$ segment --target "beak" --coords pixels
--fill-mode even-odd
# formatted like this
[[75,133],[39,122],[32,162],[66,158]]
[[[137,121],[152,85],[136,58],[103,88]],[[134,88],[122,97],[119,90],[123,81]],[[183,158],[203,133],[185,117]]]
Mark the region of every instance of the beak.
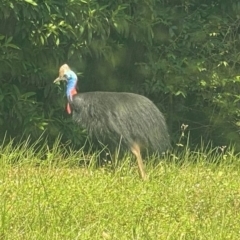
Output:
[[53,83],[59,82],[61,79],[59,77],[55,79]]
[[54,81],[53,83],[56,83],[60,81],[66,81],[68,80],[64,77],[57,77]]

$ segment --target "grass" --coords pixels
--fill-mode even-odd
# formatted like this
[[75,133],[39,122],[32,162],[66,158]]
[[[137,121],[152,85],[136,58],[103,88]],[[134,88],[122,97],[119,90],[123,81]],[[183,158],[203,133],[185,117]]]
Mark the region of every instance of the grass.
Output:
[[[169,156],[155,166],[152,159],[146,166],[149,180],[144,182],[139,178],[135,162],[131,162],[129,155],[116,167],[108,166],[97,168],[92,164],[88,166],[79,166],[79,160],[91,162],[95,161],[96,156],[85,155],[81,150],[74,152],[63,146],[57,141],[53,148],[49,149],[46,142],[41,144],[36,143],[32,145],[26,142],[14,147],[12,143],[0,146],[0,239],[20,239],[43,240],[52,239],[66,240],[73,239],[124,239],[154,239],[240,239],[240,159],[230,151],[220,154],[212,150],[204,150],[193,152],[186,150],[182,153]],[[38,147],[38,152],[33,150]]]

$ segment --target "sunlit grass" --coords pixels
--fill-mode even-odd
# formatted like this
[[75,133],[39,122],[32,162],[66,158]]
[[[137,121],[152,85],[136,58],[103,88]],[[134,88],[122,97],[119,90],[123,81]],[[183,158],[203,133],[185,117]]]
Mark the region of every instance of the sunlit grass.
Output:
[[26,142],[15,146],[11,143],[0,146],[0,221],[1,225],[0,234],[0,239],[155,239],[239,239],[240,233],[240,159],[231,151],[221,152],[214,150],[189,151],[185,150],[181,153],[176,153],[168,156],[157,164],[151,158],[147,165],[148,181],[143,181],[138,177],[137,165],[129,155],[116,168],[109,165],[96,168],[93,163],[98,155],[86,155],[81,149],[77,152],[72,151],[66,146],[61,145],[58,138],[53,148],[49,149],[46,142],[31,145]]

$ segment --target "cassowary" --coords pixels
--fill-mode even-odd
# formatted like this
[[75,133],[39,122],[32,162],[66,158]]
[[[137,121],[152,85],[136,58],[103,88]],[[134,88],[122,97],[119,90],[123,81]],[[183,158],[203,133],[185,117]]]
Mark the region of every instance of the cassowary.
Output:
[[68,113],[72,114],[73,120],[87,130],[90,138],[93,138],[105,145],[117,148],[121,143],[121,149],[130,150],[136,157],[141,177],[145,180],[146,176],[141,155],[141,151],[147,150],[149,152],[154,153],[156,152],[161,153],[167,150],[170,146],[169,136],[164,116],[162,114],[154,104],[147,98],[141,95],[123,92],[97,92],[77,93],[76,87],[78,78],[76,74],[71,70],[67,64],[65,64],[59,68],[59,77],[54,80],[54,83],[64,79],[67,83],[66,95],[68,100],[67,109]]

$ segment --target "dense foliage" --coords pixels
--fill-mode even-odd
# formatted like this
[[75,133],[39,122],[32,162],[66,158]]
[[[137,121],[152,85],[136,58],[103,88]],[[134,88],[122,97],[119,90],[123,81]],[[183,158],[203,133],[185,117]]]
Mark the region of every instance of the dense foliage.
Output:
[[240,2],[232,0],[206,0],[202,1],[190,0],[102,0],[2,0],[0,6],[0,138],[6,133],[13,137],[31,136],[36,139],[44,132],[53,140],[59,133],[63,134],[63,140],[71,139],[75,144],[81,144],[84,137],[84,131],[73,125],[70,118],[64,111],[65,101],[63,87],[56,86],[52,83],[58,73],[58,67],[66,61],[79,75],[79,91],[102,90],[138,92],[151,98],[166,115],[173,140],[177,139],[178,131],[182,123],[188,124],[191,131],[192,144],[199,142],[201,138],[214,141],[216,145],[227,145],[231,142],[239,144],[239,111],[240,89],[239,83],[240,39]]

